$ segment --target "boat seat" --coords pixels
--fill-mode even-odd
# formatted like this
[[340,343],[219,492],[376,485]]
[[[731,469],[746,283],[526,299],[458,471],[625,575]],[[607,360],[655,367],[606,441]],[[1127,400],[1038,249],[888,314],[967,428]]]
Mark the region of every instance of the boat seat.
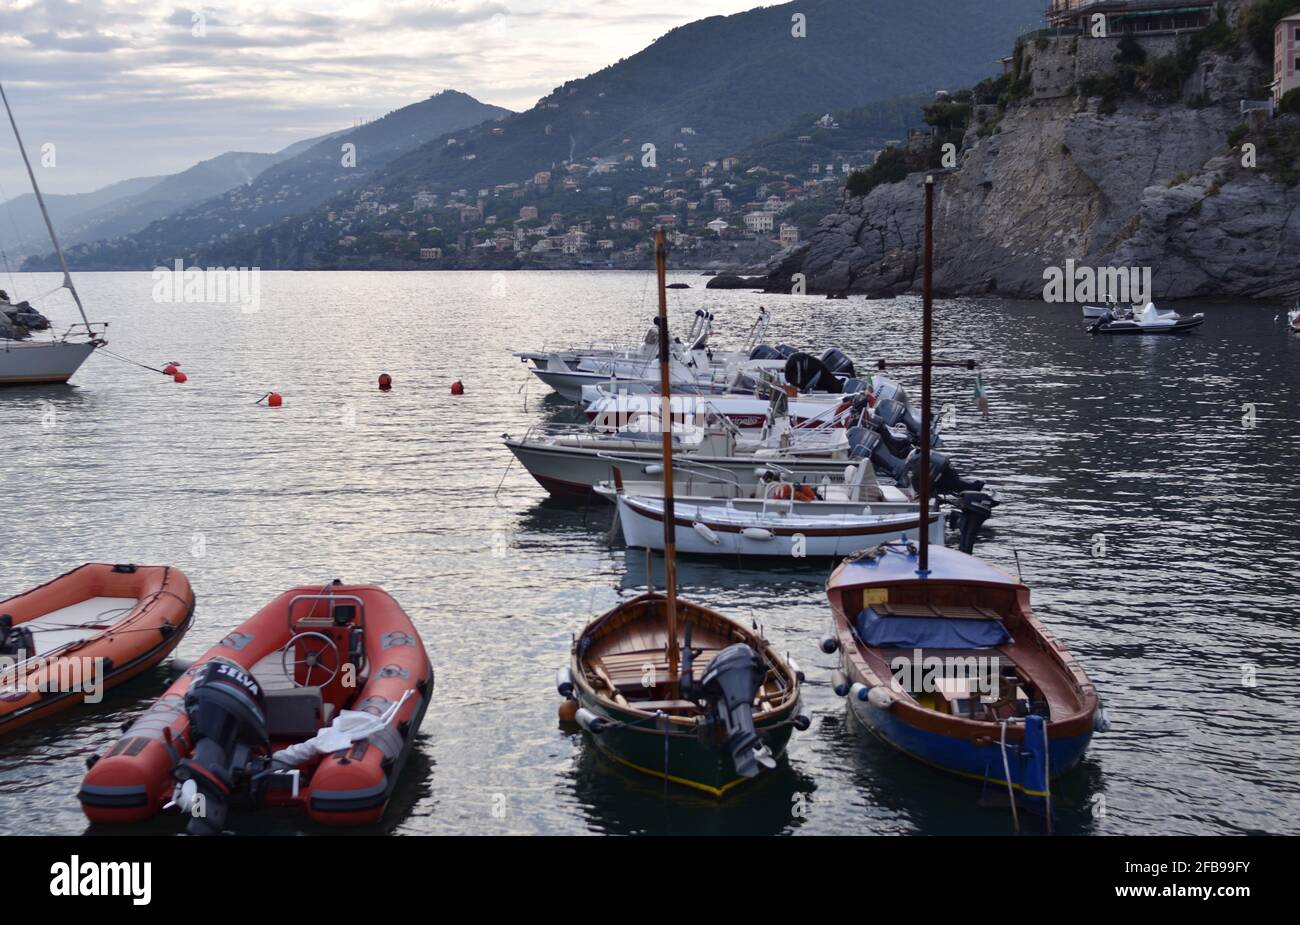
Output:
[[871,605],[874,610],[882,616],[899,617],[931,617],[947,619],[988,620],[1000,620],[1001,616],[996,612],[986,608],[975,606],[970,607],[948,606],[938,608],[928,605],[913,605],[880,603]]
[[313,737],[325,724],[323,696],[319,687],[297,687],[283,690],[264,690],[268,735],[273,740],[301,740]]
[[[614,685],[620,689],[638,689],[643,687],[643,680],[646,667],[652,668],[657,682],[662,684],[671,679],[667,655],[663,649],[651,651],[604,655],[596,660]],[[693,675],[698,678],[720,649],[703,649],[695,659],[693,667]]]

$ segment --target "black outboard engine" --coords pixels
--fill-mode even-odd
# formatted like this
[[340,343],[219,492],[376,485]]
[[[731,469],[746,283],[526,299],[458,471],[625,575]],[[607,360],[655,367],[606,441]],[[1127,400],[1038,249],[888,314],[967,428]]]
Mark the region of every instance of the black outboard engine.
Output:
[[780,360],[785,358],[777,349],[765,344],[760,344],[753,348],[749,356],[749,360],[753,361],[766,360]]
[[24,660],[36,655],[36,649],[31,630],[23,626],[14,627],[12,614],[2,614],[0,618],[0,655],[17,660]]
[[893,453],[878,430],[860,426],[850,428],[846,435],[850,448],[850,459],[870,458],[874,465],[885,470],[900,485],[906,476],[905,459]]
[[[921,428],[921,422],[916,412],[900,402],[892,399],[882,399],[876,403],[876,416],[887,426],[891,427],[901,423],[905,426],[911,436],[913,441],[919,444]],[[931,445],[935,446],[938,442],[937,433],[932,433]]]
[[950,513],[950,525],[960,531],[959,550],[968,554],[973,553],[979,529],[992,513],[992,508],[1001,503],[990,494],[980,491],[963,491],[956,496],[957,509]]
[[802,392],[819,391],[831,394],[841,394],[842,385],[829,368],[817,358],[805,353],[796,353],[788,357],[784,372],[786,381]]
[[787,344],[779,344],[776,348],[777,351],[782,357],[787,359],[799,352],[798,349]]
[[746,778],[756,777],[762,767],[775,767],[775,760],[756,732],[753,721],[753,701],[766,673],[758,655],[745,643],[736,643],[720,651],[709,664],[699,685],[700,691],[707,704],[712,720],[721,724],[737,775]]
[[[930,484],[932,493],[938,495],[955,495],[964,492],[980,492],[986,484],[980,479],[966,479],[960,476],[945,454],[932,450],[929,455],[930,467]],[[906,465],[906,481],[914,487],[919,485],[920,450],[914,450],[907,456]]]
[[851,360],[841,351],[835,348],[828,348],[821,356],[821,362],[836,375],[852,378],[856,377],[855,367]]
[[186,694],[184,703],[194,742],[193,757],[180,761],[173,774],[183,783],[192,780],[203,799],[202,812],[191,812],[187,830],[191,834],[219,834],[224,827],[231,797],[235,787],[235,771],[244,769],[251,748],[268,744],[265,699],[259,683],[241,667],[229,661],[214,659],[200,668]]

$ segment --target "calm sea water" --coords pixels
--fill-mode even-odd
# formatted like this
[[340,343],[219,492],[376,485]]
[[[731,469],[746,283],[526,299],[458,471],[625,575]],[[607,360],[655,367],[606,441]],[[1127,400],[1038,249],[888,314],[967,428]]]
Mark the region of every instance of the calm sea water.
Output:
[[[261,310],[153,303],[148,274],[85,274],[79,284],[93,319],[111,321],[110,349],[154,366],[179,360],[191,379],[186,385],[97,354],[68,386],[0,390],[0,598],[31,587],[86,561],[174,564],[189,576],[198,594],[197,620],[178,653],[196,657],[283,589],[337,578],[383,584],[414,618],[437,671],[436,694],[381,830],[403,833],[1009,833],[1009,811],[983,804],[981,790],[899,757],[855,726],[826,682],[835,661],[816,648],[827,621],[823,567],[692,561],[681,567],[684,594],[741,619],[754,619],[805,667],[812,728],[794,738],[788,768],[718,805],[609,766],[586,741],[557,724],[553,676],[582,623],[645,585],[645,557],[608,542],[612,508],[553,504],[501,446],[500,436],[572,411],[528,376],[510,351],[569,341],[640,338],[654,309],[652,276],[641,273],[262,273]],[[1209,305],[1202,333],[1179,339],[1090,338],[1072,309],[993,301],[939,302],[936,341],[952,357],[981,361],[992,420],[978,420],[970,372],[945,370],[936,383],[936,404],[953,406],[946,442],[961,471],[987,478],[1004,500],[978,553],[1029,582],[1038,614],[1081,659],[1103,695],[1114,729],[1097,737],[1083,766],[1057,788],[1058,831],[1095,834],[1298,832],[1300,659],[1300,503],[1295,464],[1300,444],[1300,341],[1277,320],[1278,305]],[[0,833],[78,833],[88,828],[74,797],[88,757],[102,751],[168,683],[161,667],[91,707],[0,740]],[[717,312],[721,342],[741,340],[761,303],[775,311],[771,339],[808,347],[840,346],[861,362],[916,358],[919,300],[843,301],[706,291],[698,275],[681,274],[694,288],[670,293],[680,326],[702,305]],[[237,818],[240,831],[301,832],[301,818]],[[43,293],[58,281],[40,274],[5,280],[10,292]],[[286,396],[278,411],[254,403],[271,388]],[[48,312],[71,321],[70,304],[55,297]],[[381,371],[395,378],[390,395],[374,388]],[[168,819],[145,831],[178,831]],[[458,377],[468,394],[448,394]]]

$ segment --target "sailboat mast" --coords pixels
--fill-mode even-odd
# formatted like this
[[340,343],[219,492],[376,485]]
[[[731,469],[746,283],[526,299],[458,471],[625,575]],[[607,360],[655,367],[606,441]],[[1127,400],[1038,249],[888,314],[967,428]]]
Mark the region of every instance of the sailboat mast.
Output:
[[670,683],[676,685],[680,652],[677,636],[677,581],[675,555],[675,503],[673,483],[673,462],[670,372],[670,349],[668,329],[666,285],[666,236],[661,226],[656,232],[655,247],[658,299],[657,324],[658,328],[661,404],[659,419],[662,436],[666,605],[668,632],[668,656]]
[[3,101],[15,138],[20,153],[24,162],[34,194],[54,248],[59,259],[63,274],[63,284],[70,292],[86,327],[87,335],[91,334],[90,324],[79,296],[72,282],[66,261],[45,204],[13,114],[2,84],[0,84],[0,97]]
[[933,208],[934,178],[930,174],[925,181],[922,357],[921,427],[919,480],[918,485],[919,525],[919,553],[917,575],[923,578],[929,574],[928,566],[930,483],[932,328],[933,245]]

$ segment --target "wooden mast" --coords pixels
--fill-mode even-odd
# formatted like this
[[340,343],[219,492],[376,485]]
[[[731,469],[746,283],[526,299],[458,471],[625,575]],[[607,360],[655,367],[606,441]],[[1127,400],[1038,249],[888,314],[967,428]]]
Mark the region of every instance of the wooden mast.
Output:
[[662,438],[665,572],[668,643],[669,683],[675,688],[678,682],[679,660],[680,655],[677,628],[677,581],[675,555],[675,503],[673,483],[673,449],[672,445],[673,419],[671,408],[670,367],[670,344],[668,330],[666,284],[666,236],[661,226],[656,232],[655,242],[658,300],[658,312],[656,322],[658,327],[661,403],[659,419]]
[[933,255],[933,209],[934,177],[928,174],[925,185],[922,356],[921,430],[918,493],[919,517],[919,555],[917,573],[922,578],[928,577],[928,522],[930,495],[931,389],[931,370]]

